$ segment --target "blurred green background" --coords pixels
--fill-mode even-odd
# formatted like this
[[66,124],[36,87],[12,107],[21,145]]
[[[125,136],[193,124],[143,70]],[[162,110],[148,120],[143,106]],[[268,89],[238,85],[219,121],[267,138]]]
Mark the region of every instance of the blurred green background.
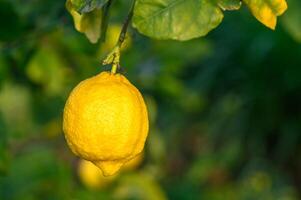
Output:
[[[64,139],[61,127],[64,104],[72,88],[82,80],[110,68],[101,66],[101,60],[113,46],[107,42],[94,45],[74,29],[72,18],[66,10],[64,1],[42,0],[0,0],[0,200],[69,199],[158,199],[253,200],[286,200],[301,199],[301,17],[301,4],[299,0],[288,0],[289,10],[280,18],[276,31],[269,30],[254,19],[244,5],[240,11],[226,12],[224,22],[206,37],[185,42],[152,40],[141,35],[130,28],[128,44],[122,55],[122,71],[142,92],[148,106],[151,122],[150,131],[142,163],[133,170],[122,172],[112,181],[104,187],[91,188],[84,183],[79,175],[79,160],[70,151]],[[122,23],[128,7],[128,1],[116,1],[111,14],[110,26]],[[107,35],[107,41],[116,38],[118,33],[113,31]]]

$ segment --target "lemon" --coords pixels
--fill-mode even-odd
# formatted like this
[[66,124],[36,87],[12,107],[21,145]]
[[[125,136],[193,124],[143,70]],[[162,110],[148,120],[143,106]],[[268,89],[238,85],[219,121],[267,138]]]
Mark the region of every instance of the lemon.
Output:
[[78,167],[78,175],[80,179],[84,186],[91,189],[96,189],[103,188],[107,186],[117,178],[117,175],[107,177],[103,176],[103,175],[100,169],[93,164],[92,162],[81,159],[79,162]]
[[135,157],[142,152],[147,135],[149,126],[147,110],[142,96],[136,87],[131,84],[122,74],[114,74],[107,72],[103,72],[95,76],[83,81],[72,91],[67,101],[64,109],[63,124],[63,130],[68,144],[74,154],[84,159],[92,162],[100,168],[105,176],[112,175],[118,171],[122,165]]

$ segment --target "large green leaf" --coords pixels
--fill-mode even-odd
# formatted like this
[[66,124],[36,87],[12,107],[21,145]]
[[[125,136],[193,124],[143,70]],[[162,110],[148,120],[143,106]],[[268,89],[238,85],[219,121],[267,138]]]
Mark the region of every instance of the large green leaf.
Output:
[[104,4],[108,2],[108,0],[71,0],[71,2],[75,10],[80,13],[86,13],[91,11],[97,8],[101,8]]
[[84,33],[91,43],[96,43],[100,37],[101,31],[101,20],[102,16],[101,11],[100,9],[95,9],[92,11],[87,13],[79,14],[74,8],[71,3],[72,0],[67,0],[66,5],[67,10],[69,11],[72,16],[74,21],[74,25],[77,31]]
[[223,13],[213,0],[137,0],[134,11],[133,22],[133,26],[138,29],[139,32],[153,38],[162,39],[188,40],[194,38],[206,35],[211,30],[219,25],[223,18]]
[[281,15],[285,12],[287,8],[287,4],[285,0],[243,0],[248,6],[252,13],[257,19],[258,20],[266,26],[272,29],[275,29],[277,22],[277,16]]
[[217,2],[221,9],[222,8],[224,10],[236,10],[240,9],[241,5],[241,0],[218,0]]

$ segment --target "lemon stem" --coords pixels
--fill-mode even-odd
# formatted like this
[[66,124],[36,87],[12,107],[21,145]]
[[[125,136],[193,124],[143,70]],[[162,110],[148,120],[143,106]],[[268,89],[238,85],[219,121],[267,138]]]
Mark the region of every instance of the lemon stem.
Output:
[[118,43],[117,45],[121,47],[125,39],[128,28],[128,27],[133,16],[134,9],[136,1],[137,0],[133,0],[131,8],[124,22],[119,36]]
[[128,27],[133,16],[134,8],[136,1],[137,0],[133,0],[131,8],[129,13],[126,18],[121,30],[118,41],[114,48],[113,49],[107,56],[103,61],[103,65],[112,64],[111,73],[114,74],[118,71],[117,70],[120,66],[121,48],[124,41],[126,37],[126,32],[127,34]]
[[111,69],[111,73],[114,74],[116,74],[118,66],[117,64],[113,64]]

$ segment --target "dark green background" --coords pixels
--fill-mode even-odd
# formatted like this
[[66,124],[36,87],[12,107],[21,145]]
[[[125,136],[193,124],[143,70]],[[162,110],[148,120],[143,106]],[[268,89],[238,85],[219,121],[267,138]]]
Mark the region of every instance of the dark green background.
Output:
[[[130,29],[133,45],[122,54],[122,73],[139,88],[147,102],[151,118],[150,131],[146,146],[144,163],[135,171],[124,173],[108,187],[100,190],[90,190],[81,183],[77,174],[78,159],[68,150],[61,128],[63,107],[66,99],[72,88],[82,80],[110,68],[101,66],[101,60],[105,54],[99,55],[100,44],[93,45],[81,34],[75,31],[71,17],[64,7],[64,1],[40,0],[0,0],[0,200],[61,199],[148,199],[155,199],[154,189],[161,189],[167,199],[203,199],[215,200],[300,199],[301,193],[301,46],[298,42],[298,30],[292,31],[290,22],[299,23],[301,19],[283,16],[274,32],[266,28],[254,19],[244,5],[240,11],[226,12],[224,22],[206,37],[185,42],[151,40]],[[117,1],[113,6],[110,23],[121,23],[126,15],[127,1]],[[152,182],[147,181],[151,177]]]

